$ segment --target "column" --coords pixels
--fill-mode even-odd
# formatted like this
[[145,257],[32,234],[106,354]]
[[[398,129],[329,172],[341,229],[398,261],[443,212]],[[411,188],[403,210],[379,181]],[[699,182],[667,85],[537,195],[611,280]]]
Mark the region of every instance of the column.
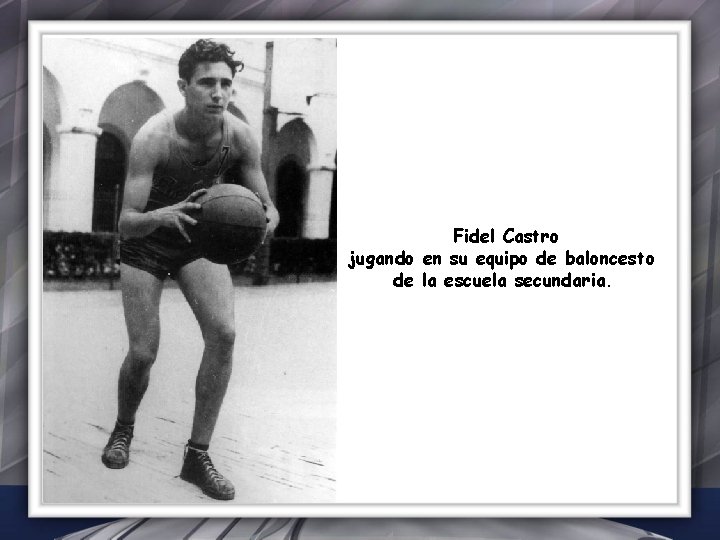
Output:
[[95,158],[97,139],[103,131],[90,121],[92,111],[83,108],[78,116],[78,121],[71,124],[56,126],[59,142],[59,150],[57,158],[57,168],[53,167],[47,202],[46,219],[43,229],[54,231],[67,231],[90,232],[92,228],[92,221],[94,186]]
[[308,179],[306,204],[302,227],[302,236],[306,238],[324,239],[329,237],[329,227],[334,166],[320,165],[322,166],[311,166],[307,168]]

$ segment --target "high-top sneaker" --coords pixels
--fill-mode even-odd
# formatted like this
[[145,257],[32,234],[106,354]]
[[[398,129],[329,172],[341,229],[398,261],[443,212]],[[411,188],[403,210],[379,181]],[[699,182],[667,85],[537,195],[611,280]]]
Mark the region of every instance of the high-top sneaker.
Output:
[[133,435],[134,425],[124,425],[117,423],[111,434],[107,444],[104,448],[101,459],[104,465],[109,468],[116,469],[124,468],[129,462],[130,445]]
[[196,485],[207,495],[215,499],[224,500],[230,500],[234,499],[235,491],[232,483],[220,474],[215,468],[211,460],[207,451],[199,450],[186,445],[185,448],[184,461],[180,476],[180,478]]

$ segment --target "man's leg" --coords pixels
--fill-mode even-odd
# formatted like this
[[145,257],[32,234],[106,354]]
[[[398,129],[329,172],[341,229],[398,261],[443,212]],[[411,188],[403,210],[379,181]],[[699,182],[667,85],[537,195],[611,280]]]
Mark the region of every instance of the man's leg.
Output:
[[192,431],[181,474],[181,478],[196,484],[208,495],[214,498],[226,500],[234,498],[234,489],[231,483],[216,471],[207,452],[231,374],[235,334],[234,311],[234,290],[227,266],[214,264],[205,259],[199,259],[183,267],[178,273],[177,280],[199,324],[204,342],[204,350],[196,381],[196,399]]
[[157,355],[160,333],[159,306],[162,289],[162,281],[145,271],[126,265],[121,265],[121,281],[124,312],[129,339],[129,351],[121,367],[118,385],[118,420],[123,423],[133,424],[137,410],[148,386],[151,367],[154,363]]
[[191,438],[193,442],[203,445],[209,445],[231,374],[235,333],[234,310],[234,291],[228,267],[212,263],[205,259],[198,259],[182,268],[178,274],[177,280],[199,324],[204,342],[204,350],[196,381],[196,401]]
[[162,288],[162,281],[145,271],[123,264],[121,268],[121,280],[123,304],[129,340],[129,351],[121,367],[118,383],[118,412],[116,426],[103,452],[102,460],[105,465],[111,468],[123,468],[128,464],[130,443],[133,433],[135,415],[149,383],[150,370],[156,358],[159,341],[160,328],[159,319],[159,305]]

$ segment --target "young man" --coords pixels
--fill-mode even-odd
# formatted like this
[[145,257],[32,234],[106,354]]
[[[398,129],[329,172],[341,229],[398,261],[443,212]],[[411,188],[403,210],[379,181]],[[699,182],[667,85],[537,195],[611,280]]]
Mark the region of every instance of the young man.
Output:
[[199,39],[180,58],[178,87],[185,100],[185,108],[176,112],[163,112],[150,119],[138,132],[132,144],[119,227],[122,239],[120,252],[122,296],[129,341],[129,351],[121,367],[118,385],[118,411],[116,425],[102,454],[102,461],[109,468],[124,468],[128,463],[136,413],[148,385],[150,372],[157,354],[160,333],[159,304],[164,279],[169,276],[176,279],[199,324],[204,342],[204,350],[195,385],[196,400],[191,435],[186,447],[181,478],[199,486],[205,494],[216,499],[229,500],[234,498],[233,484],[216,471],[208,454],[208,448],[231,373],[235,335],[233,287],[228,268],[202,258],[198,246],[191,242],[186,229],[196,224],[191,213],[200,207],[195,201],[212,184],[220,182],[240,183],[257,194],[266,207],[267,233],[272,233],[280,219],[272,202],[261,170],[259,148],[247,125],[226,112],[232,92],[232,80],[241,62],[233,59],[233,52],[226,45]]

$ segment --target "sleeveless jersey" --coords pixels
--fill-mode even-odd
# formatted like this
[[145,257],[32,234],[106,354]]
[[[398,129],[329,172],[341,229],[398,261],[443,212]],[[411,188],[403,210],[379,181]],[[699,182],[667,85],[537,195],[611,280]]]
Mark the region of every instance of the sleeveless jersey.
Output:
[[[207,188],[214,184],[223,182],[223,178],[229,167],[237,158],[237,150],[232,148],[230,142],[227,113],[224,113],[221,141],[212,157],[205,163],[201,165],[192,164],[183,153],[180,147],[173,114],[165,112],[170,141],[167,161],[156,166],[153,177],[151,189],[144,212],[172,205],[184,200],[192,193],[198,189]],[[153,239],[179,245],[188,243],[176,228],[160,227],[147,236]]]

